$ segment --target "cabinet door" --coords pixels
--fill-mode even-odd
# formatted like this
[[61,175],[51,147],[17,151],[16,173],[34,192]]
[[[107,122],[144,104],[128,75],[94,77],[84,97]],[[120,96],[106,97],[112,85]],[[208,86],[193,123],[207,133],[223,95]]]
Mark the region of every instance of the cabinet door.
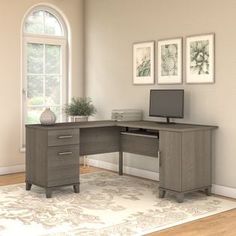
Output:
[[210,186],[211,184],[211,131],[207,130],[202,130],[198,131],[188,132],[183,133],[182,142],[182,190],[185,191]]
[[159,161],[160,181],[160,187],[176,191],[181,191],[181,142],[182,134],[178,132],[177,132],[160,131],[159,138],[159,145],[160,157]]

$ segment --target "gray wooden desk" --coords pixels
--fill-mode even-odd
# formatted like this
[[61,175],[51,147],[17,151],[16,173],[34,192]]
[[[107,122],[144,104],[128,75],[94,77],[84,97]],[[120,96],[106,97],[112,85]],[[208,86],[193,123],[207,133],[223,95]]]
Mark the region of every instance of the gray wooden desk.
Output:
[[123,175],[123,152],[135,153],[150,156],[155,158],[159,158],[160,180],[160,185],[159,189],[160,197],[163,197],[167,191],[175,193],[179,202],[183,202],[184,193],[199,190],[205,190],[207,194],[210,194],[211,182],[211,141],[212,131],[217,126],[212,126],[185,124],[163,124],[149,121],[129,122],[103,121],[92,121],[88,122],[66,123],[59,123],[52,126],[32,125],[26,125],[26,189],[30,191],[32,184],[46,188],[46,197],[51,197],[53,189],[60,186],[73,185],[75,192],[79,192],[79,156],[104,153],[119,152],[119,174]]

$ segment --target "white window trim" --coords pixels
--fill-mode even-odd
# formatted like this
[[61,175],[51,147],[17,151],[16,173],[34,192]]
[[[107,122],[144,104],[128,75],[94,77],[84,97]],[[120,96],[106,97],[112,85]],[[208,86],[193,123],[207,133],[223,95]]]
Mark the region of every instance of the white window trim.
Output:
[[[66,91],[65,98],[65,102],[68,102],[70,89],[69,86],[70,83],[69,78],[69,66],[67,61],[69,53],[68,42],[68,30],[64,20],[60,14],[50,6],[45,6],[37,5],[34,7],[32,7],[24,17],[21,29],[22,29],[21,42],[22,47],[21,48],[21,68],[22,72],[21,83],[21,94],[20,92],[21,100],[21,119],[20,142],[20,152],[26,152],[25,145],[25,125],[26,105],[25,106],[26,97],[25,92],[27,88],[26,71],[26,65],[27,67],[26,58],[26,45],[31,42],[40,43],[46,44],[61,45],[62,51],[62,78],[63,83],[61,89],[64,87]],[[63,32],[63,36],[45,35],[39,35],[27,33],[24,32],[25,21],[29,15],[33,12],[39,10],[47,11],[55,16],[60,24]]]

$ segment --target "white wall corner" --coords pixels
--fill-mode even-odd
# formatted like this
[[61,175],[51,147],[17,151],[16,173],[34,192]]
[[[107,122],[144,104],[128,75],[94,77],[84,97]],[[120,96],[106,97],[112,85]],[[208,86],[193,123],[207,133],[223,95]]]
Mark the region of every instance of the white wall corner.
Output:
[[24,164],[22,165],[9,166],[5,167],[0,167],[0,175],[12,174],[13,173],[24,172],[25,170],[25,166]]

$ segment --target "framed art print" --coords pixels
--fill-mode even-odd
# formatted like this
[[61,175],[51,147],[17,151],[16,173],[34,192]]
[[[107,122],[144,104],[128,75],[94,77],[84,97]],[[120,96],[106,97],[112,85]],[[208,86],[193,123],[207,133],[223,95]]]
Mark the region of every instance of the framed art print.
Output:
[[154,84],[154,41],[150,41],[150,42],[137,43],[133,44],[133,84]]
[[214,34],[205,34],[207,35],[203,35],[187,37],[186,42],[186,82],[189,83],[214,83]]
[[182,83],[182,38],[178,38],[174,39],[162,40],[158,41],[158,84],[178,84]]

